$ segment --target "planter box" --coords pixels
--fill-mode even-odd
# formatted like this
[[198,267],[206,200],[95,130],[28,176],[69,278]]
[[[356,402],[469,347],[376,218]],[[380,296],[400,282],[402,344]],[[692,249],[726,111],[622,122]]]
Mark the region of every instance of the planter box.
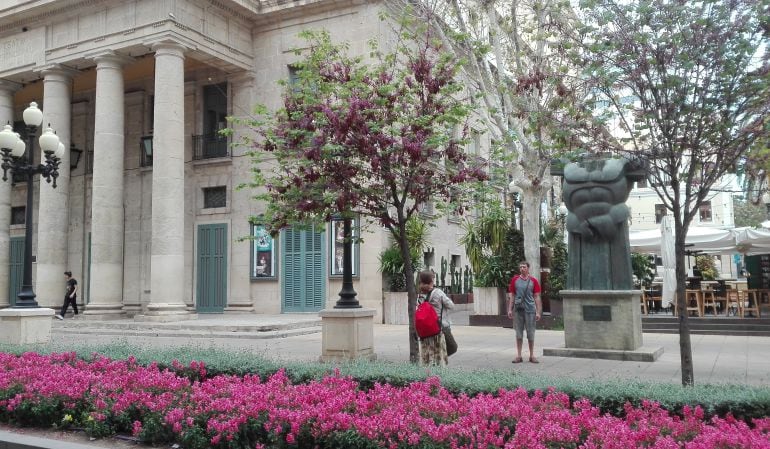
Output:
[[473,308],[473,315],[500,315],[506,313],[505,294],[505,290],[497,287],[474,287]]
[[409,323],[408,316],[408,292],[383,292],[383,320],[384,324],[399,324],[401,325]]
[[470,294],[450,294],[448,295],[454,304],[472,304],[473,302],[473,295],[472,293]]

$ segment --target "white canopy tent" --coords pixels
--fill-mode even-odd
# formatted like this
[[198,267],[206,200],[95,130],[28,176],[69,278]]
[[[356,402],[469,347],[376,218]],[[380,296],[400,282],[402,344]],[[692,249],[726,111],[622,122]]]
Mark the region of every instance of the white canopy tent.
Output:
[[770,253],[770,229],[739,228],[741,229],[736,229],[736,251],[746,255],[765,254]]
[[[733,254],[739,252],[736,242],[736,230],[732,229],[722,229],[713,227],[695,226],[691,226],[688,231],[685,241],[687,251],[710,253],[711,254]],[[629,241],[631,249],[636,252],[647,252],[651,253],[662,254],[661,245],[663,239],[661,229],[655,229],[633,232],[629,233]]]

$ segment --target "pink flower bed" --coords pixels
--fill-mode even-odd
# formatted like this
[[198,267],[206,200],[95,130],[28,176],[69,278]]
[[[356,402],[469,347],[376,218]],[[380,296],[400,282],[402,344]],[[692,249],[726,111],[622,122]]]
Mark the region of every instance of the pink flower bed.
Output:
[[[496,395],[484,394],[471,397],[449,393],[436,377],[401,388],[383,384],[363,391],[353,379],[333,375],[316,382],[293,385],[282,371],[263,381],[258,376],[217,376],[206,378],[204,364],[195,362],[188,367],[174,366],[194,376],[181,376],[172,370],[160,370],[156,365],[140,366],[135,360],[115,361],[100,357],[88,362],[77,359],[74,354],[43,355],[28,353],[21,356],[0,353],[0,419],[16,421],[23,410],[50,410],[45,416],[58,422],[37,422],[44,426],[68,422],[95,431],[130,432],[149,440],[177,440],[189,447],[231,448],[312,446],[347,431],[387,449],[412,446],[429,442],[452,449],[500,447],[509,448],[666,448],[704,449],[709,448],[770,448],[770,418],[754,420],[751,426],[729,417],[705,420],[699,408],[685,410],[684,416],[673,416],[651,401],[637,408],[627,405],[624,418],[603,414],[586,400],[571,402],[565,394],[555,391],[528,393],[523,389],[501,390]],[[249,438],[243,437],[249,428]]]

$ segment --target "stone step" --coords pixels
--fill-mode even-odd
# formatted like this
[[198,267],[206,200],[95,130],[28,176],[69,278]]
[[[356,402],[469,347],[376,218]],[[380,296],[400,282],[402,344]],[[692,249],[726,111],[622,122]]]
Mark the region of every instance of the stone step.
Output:
[[317,326],[275,330],[253,331],[237,329],[226,331],[213,330],[200,328],[195,330],[189,329],[114,328],[86,327],[82,326],[76,327],[53,327],[51,333],[61,335],[103,335],[126,336],[167,337],[192,338],[224,338],[247,339],[271,339],[321,333],[321,325]]
[[[704,335],[722,335],[745,336],[770,336],[770,319],[764,318],[705,317],[689,317],[688,322],[691,334]],[[652,333],[679,333],[679,325],[678,318],[669,316],[667,317],[656,317],[643,317],[642,322],[643,332]]]
[[254,315],[200,315],[195,319],[167,322],[139,321],[129,318],[109,320],[100,320],[85,318],[81,316],[59,320],[53,319],[51,332],[59,334],[87,334],[133,336],[182,337],[193,338],[238,338],[261,339],[277,338],[321,332],[321,318],[315,314],[273,315]]

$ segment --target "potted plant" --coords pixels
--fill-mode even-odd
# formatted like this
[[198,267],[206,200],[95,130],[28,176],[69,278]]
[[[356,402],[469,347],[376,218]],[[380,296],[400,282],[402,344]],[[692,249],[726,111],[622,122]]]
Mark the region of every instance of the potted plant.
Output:
[[[383,324],[408,324],[408,306],[406,286],[406,281],[404,277],[404,261],[397,244],[391,240],[391,245],[379,255],[379,269],[385,278],[384,283],[389,289],[383,293]],[[428,245],[428,224],[418,218],[414,217],[407,223],[407,237],[411,251],[412,266],[418,271],[422,268],[422,252]]]
[[494,323],[499,324],[501,315],[505,315],[505,293],[513,272],[523,258],[523,236],[519,231],[510,226],[508,212],[498,203],[493,202],[484,215],[473,222],[467,221],[464,226],[464,234],[459,243],[464,245],[472,270],[476,274],[474,280],[474,311],[470,324],[494,324],[482,316],[494,316]]

